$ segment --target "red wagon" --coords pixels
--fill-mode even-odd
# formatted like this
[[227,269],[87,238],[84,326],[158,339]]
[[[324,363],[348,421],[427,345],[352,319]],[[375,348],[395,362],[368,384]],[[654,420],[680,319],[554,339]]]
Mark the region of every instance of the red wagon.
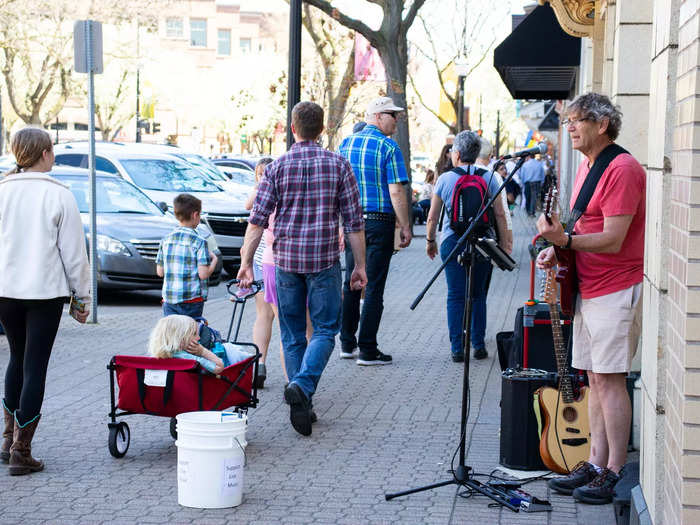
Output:
[[[116,458],[121,458],[126,454],[130,441],[130,429],[125,421],[116,422],[118,417],[135,414],[144,414],[170,418],[170,432],[173,438],[177,438],[175,416],[183,412],[231,409],[242,411],[256,407],[258,402],[255,381],[258,371],[259,350],[255,344],[236,342],[246,301],[257,293],[261,287],[259,282],[255,282],[250,292],[240,297],[230,290],[238,281],[234,280],[227,283],[227,289],[234,299],[230,328],[233,324],[234,318],[238,317],[237,329],[232,342],[238,345],[251,347],[255,353],[249,358],[226,368],[218,375],[214,375],[203,368],[197,361],[189,359],[160,359],[151,357],[122,355],[112,357],[107,367],[110,374],[110,388],[111,404],[108,443],[110,454]],[[118,395],[115,391],[115,383],[118,387]]]

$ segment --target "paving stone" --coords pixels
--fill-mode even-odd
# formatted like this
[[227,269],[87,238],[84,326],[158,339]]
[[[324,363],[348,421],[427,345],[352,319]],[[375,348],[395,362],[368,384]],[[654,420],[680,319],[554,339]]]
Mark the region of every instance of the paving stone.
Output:
[[[16,478],[0,473],[0,513],[3,523],[86,523],[262,524],[445,524],[542,523],[543,514],[532,516],[489,507],[490,501],[482,496],[465,499],[456,495],[463,490],[449,486],[385,501],[385,494],[450,479],[449,469],[459,442],[463,367],[450,360],[445,310],[446,285],[441,275],[414,312],[408,307],[440,263],[424,255],[424,227],[418,226],[413,244],[393,257],[386,288],[384,312],[378,338],[380,348],[395,357],[392,366],[359,368],[352,360],[342,360],[334,350],[313,401],[319,419],[310,437],[300,437],[289,425],[289,409],[282,399],[284,383],[279,360],[279,330],[274,327],[267,363],[268,377],[257,408],[249,411],[243,503],[235,509],[190,509],[177,505],[177,448],[169,433],[169,418],[136,415],[123,418],[131,429],[131,445],[124,459],[111,458],[107,449],[109,398],[109,376],[105,367],[113,354],[145,355],[149,331],[161,315],[157,292],[103,295],[98,325],[79,325],[66,316],[62,321],[49,368],[43,415],[33,449],[47,464],[46,472]],[[469,423],[467,430],[467,463],[487,474],[499,466],[500,372],[496,356],[495,333],[512,329],[515,312],[526,298],[529,284],[528,243],[534,233],[534,223],[517,210],[514,220],[516,230],[515,255],[520,267],[509,273],[495,270],[488,299],[487,360],[471,362]],[[545,480],[526,485],[528,492],[550,498],[555,508],[545,523],[614,524],[612,506],[588,507],[548,492]],[[211,325],[226,331],[232,307],[222,286],[212,290],[204,312]],[[246,307],[239,340],[250,341],[255,308]],[[0,376],[4,374],[8,357],[7,338],[0,336]]]

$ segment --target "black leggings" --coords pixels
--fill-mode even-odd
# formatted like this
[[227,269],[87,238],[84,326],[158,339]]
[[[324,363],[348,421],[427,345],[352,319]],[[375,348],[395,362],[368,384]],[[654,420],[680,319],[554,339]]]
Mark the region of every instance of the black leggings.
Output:
[[24,424],[39,415],[43,401],[47,368],[52,348],[59,325],[65,299],[60,297],[46,300],[31,300],[0,298],[0,321],[7,335],[10,348],[10,359],[6,371],[4,401],[7,408],[12,411],[16,411],[16,417],[20,424]]

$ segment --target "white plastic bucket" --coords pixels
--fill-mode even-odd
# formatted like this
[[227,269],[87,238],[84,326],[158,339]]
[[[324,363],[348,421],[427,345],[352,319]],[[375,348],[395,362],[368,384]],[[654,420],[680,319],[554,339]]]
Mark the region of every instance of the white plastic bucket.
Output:
[[246,415],[216,411],[187,412],[177,416],[178,482],[178,503],[186,507],[203,508],[223,508],[239,506],[242,500],[243,476],[245,461],[245,432],[247,421]]

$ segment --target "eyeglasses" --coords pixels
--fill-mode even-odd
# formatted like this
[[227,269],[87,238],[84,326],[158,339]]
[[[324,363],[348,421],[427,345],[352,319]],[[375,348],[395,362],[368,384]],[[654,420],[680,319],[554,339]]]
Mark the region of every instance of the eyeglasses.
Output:
[[575,126],[583,121],[592,120],[590,117],[581,117],[583,118],[573,119],[566,119],[561,122],[562,127],[567,127],[571,125]]
[[388,115],[392,117],[392,118],[396,120],[397,116],[396,112],[382,112],[382,114]]

